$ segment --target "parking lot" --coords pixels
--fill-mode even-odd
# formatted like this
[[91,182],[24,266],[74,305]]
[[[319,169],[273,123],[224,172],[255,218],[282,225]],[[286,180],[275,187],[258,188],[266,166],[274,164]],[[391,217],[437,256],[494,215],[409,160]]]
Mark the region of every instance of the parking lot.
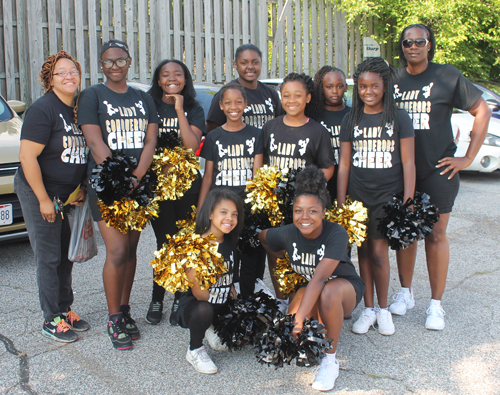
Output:
[[[101,275],[104,258],[104,245],[99,237],[99,255],[89,262],[75,265],[73,274],[75,297],[74,310],[91,323],[91,329],[81,334],[79,341],[69,344],[58,343],[41,336],[42,314],[39,306],[32,252],[28,242],[18,242],[0,246],[0,394],[277,394],[316,393],[309,385],[313,376],[311,370],[293,365],[278,369],[258,364],[251,347],[237,352],[216,352],[208,350],[219,369],[216,375],[201,375],[184,360],[188,342],[187,330],[169,325],[166,318],[159,326],[147,325],[144,319],[150,300],[152,284],[152,271],[149,264],[155,248],[154,234],[149,227],[143,233],[138,252],[139,262],[131,300],[132,314],[139,324],[142,336],[131,351],[117,351],[113,349],[106,333],[106,305]],[[430,295],[422,243],[419,249],[414,285],[416,307],[403,317],[394,316],[396,333],[386,338],[373,329],[366,335],[355,335],[350,330],[353,320],[345,321],[337,355],[342,369],[332,392],[360,394],[500,394],[500,178],[499,171],[489,174],[461,174],[461,187],[448,229],[451,251],[448,285],[443,300],[447,325],[444,331],[432,332],[424,329],[425,313]],[[399,288],[394,254],[391,254],[391,273],[390,294]],[[354,314],[355,319],[360,311],[359,305]],[[170,309],[170,302],[166,301],[166,310]]]

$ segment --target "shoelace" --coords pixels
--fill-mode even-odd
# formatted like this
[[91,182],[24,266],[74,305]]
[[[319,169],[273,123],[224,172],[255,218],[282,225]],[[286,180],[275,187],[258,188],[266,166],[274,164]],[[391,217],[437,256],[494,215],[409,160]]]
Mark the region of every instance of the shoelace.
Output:
[[201,360],[203,362],[209,362],[211,360],[205,349],[203,349],[198,351],[198,356]]
[[[392,297],[394,301],[398,302],[402,301],[406,301],[406,298],[404,293],[403,292],[399,292],[395,294],[394,293],[393,297]],[[408,298],[409,300],[409,297]]]
[[80,321],[81,319],[77,314],[70,310],[67,314],[66,317],[70,322],[71,326],[75,321]]
[[441,306],[436,305],[432,305],[427,309],[426,314],[431,315],[436,315],[442,317],[446,314],[444,310]]
[[56,325],[56,329],[58,333],[65,332],[71,329],[71,326],[63,319],[61,319]]
[[127,324],[135,324],[135,320],[131,317],[130,312],[128,312],[123,314],[123,321]]
[[389,320],[390,314],[388,311],[387,314],[383,313],[382,314],[382,310],[379,310],[379,317],[377,317],[377,320],[380,316],[380,321],[382,321],[382,323],[387,323]]
[[[328,359],[321,361],[321,364],[313,368],[313,373],[316,377],[323,369],[327,369],[329,366],[334,364],[334,362],[333,362]],[[326,358],[325,356],[324,358]]]
[[151,308],[152,311],[155,312],[159,312],[161,309],[161,303],[153,303],[153,304]]

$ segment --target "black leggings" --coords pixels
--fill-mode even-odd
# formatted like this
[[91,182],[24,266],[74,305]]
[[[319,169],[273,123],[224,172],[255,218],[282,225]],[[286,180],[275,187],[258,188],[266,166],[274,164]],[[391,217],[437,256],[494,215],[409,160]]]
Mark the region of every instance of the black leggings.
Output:
[[[151,221],[152,226],[157,240],[157,249],[159,250],[166,241],[166,235],[172,235],[176,234],[178,230],[176,225],[176,221],[181,220],[185,220],[192,211],[191,206],[197,206],[198,194],[188,194],[177,200],[169,200],[159,202],[159,217]],[[164,301],[165,289],[153,281],[153,287],[152,300],[156,302],[160,302]],[[178,296],[176,292],[176,297]]]
[[263,279],[265,269],[266,253],[263,247],[260,246],[254,249],[252,255],[247,255],[240,252],[240,265],[239,278],[241,295],[245,298],[254,294],[255,283],[257,279]]
[[184,305],[181,314],[180,321],[183,327],[187,326],[190,331],[190,350],[194,350],[201,347],[203,344],[203,340],[205,336],[205,331],[211,326],[214,315],[214,306],[207,301],[194,300]]

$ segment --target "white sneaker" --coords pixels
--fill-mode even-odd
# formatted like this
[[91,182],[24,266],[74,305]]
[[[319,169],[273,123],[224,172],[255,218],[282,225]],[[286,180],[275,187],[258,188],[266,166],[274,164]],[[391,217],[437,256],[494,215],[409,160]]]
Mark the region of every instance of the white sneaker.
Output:
[[276,299],[275,295],[272,292],[265,284],[262,279],[257,279],[255,285],[254,289],[254,293],[258,293],[256,292],[262,291],[267,294],[273,299]]
[[215,331],[213,325],[212,325],[206,330],[205,335],[205,337],[207,340],[210,346],[213,350],[220,351],[227,351],[229,347],[225,344],[223,344],[220,338]]
[[317,369],[317,373],[315,378],[312,384],[312,388],[317,390],[324,391],[328,391],[334,388],[335,381],[339,374],[339,364],[337,360],[332,361],[326,356],[322,359],[321,363]]
[[278,303],[278,307],[280,311],[284,314],[286,314],[288,313],[289,301],[288,299],[277,299]]
[[217,373],[217,368],[206,351],[204,346],[200,347],[200,348],[193,350],[188,349],[186,356],[186,359],[198,372],[206,374],[213,374]]
[[392,314],[399,315],[404,315],[408,309],[412,309],[415,305],[415,303],[413,295],[413,291],[410,292],[408,288],[401,288],[401,291],[397,293],[392,296],[394,302],[390,305],[389,310]]
[[368,332],[370,328],[374,325],[377,320],[376,313],[370,308],[365,308],[356,322],[352,325],[352,332],[359,334],[364,334]]
[[395,333],[395,327],[393,323],[392,316],[392,314],[386,309],[378,309],[377,313],[376,314],[376,320],[378,325],[378,329],[379,333],[386,336],[391,335]]
[[431,303],[429,307],[426,312],[427,314],[427,318],[425,324],[426,329],[433,330],[443,330],[445,327],[445,323],[444,319],[445,313],[442,307],[439,305]]

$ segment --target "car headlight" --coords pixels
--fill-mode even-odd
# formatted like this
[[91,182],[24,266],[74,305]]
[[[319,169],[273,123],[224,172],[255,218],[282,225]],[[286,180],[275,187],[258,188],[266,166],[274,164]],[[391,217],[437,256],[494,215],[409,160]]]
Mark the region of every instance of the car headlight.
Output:
[[495,136],[491,134],[487,134],[483,144],[487,145],[496,146],[500,147],[500,137]]

